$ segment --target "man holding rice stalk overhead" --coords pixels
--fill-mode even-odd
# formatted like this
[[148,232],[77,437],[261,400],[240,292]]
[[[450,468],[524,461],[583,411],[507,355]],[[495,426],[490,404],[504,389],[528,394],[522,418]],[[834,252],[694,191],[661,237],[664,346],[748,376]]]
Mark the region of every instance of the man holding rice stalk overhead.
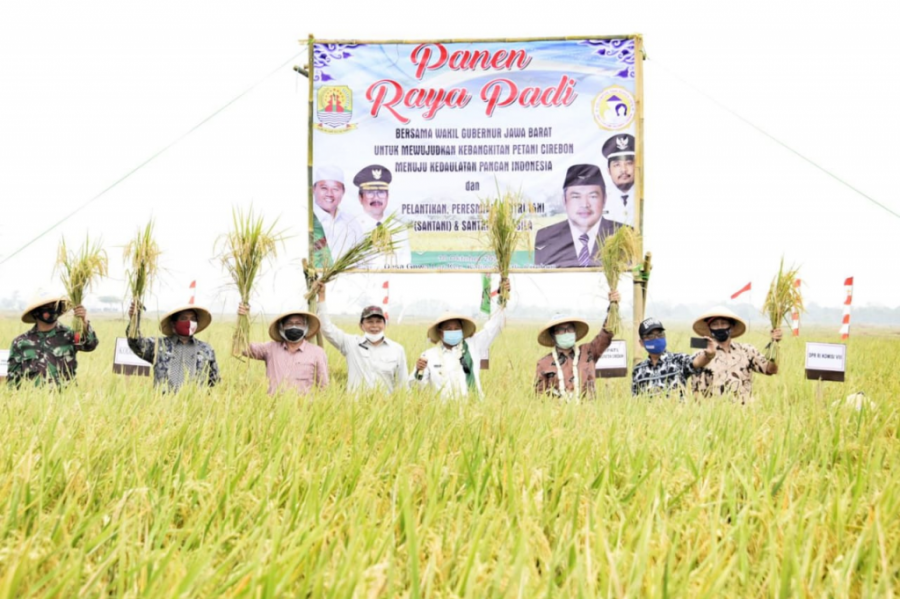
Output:
[[[161,387],[168,391],[177,391],[188,383],[212,387],[220,381],[219,370],[214,350],[210,345],[194,337],[211,325],[212,317],[208,310],[199,306],[187,305],[168,312],[160,320],[160,327],[163,337],[158,338],[144,338],[131,330],[132,324],[128,325],[126,334],[129,347],[140,358],[154,364],[154,386]],[[134,322],[137,312],[133,301],[128,314]]]
[[[484,326],[483,330],[476,333],[477,325],[472,319],[458,314],[447,313],[438,318],[427,331],[427,337],[435,346],[425,351],[417,360],[415,369],[411,376],[411,382],[417,381],[420,387],[433,389],[439,392],[442,398],[465,398],[471,393],[480,398],[483,394],[480,379],[480,366],[482,358],[487,356],[490,347],[505,325],[505,307],[501,305]],[[502,279],[500,288],[508,295],[511,289],[508,279]]]
[[362,310],[359,327],[363,335],[347,334],[331,322],[327,315],[325,286],[318,282],[314,284],[318,295],[317,312],[321,321],[321,328],[326,339],[346,358],[348,367],[348,390],[365,389],[384,389],[389,392],[408,387],[408,371],[406,353],[403,346],[385,336],[386,321],[382,308],[375,306],[368,306]]
[[[720,307],[709,311],[694,322],[693,329],[700,336],[711,338],[715,341],[716,354],[709,364],[693,377],[693,387],[695,391],[707,397],[712,396],[731,395],[743,403],[747,403],[752,400],[752,376],[754,372],[771,376],[778,372],[778,367],[774,360],[768,359],[752,345],[732,342],[732,340],[744,334],[747,328],[746,323],[729,309]],[[771,330],[772,343],[781,342],[782,332],[779,327]]]
[[7,383],[10,387],[19,388],[23,380],[30,381],[36,386],[49,382],[61,387],[75,378],[77,367],[76,353],[80,351],[91,352],[98,346],[98,337],[88,321],[86,309],[79,305],[74,310],[75,316],[83,321],[83,333],[79,336],[71,329],[58,322],[58,318],[72,308],[66,297],[46,297],[33,302],[26,308],[21,317],[22,323],[35,324],[29,331],[15,338],[11,345],[8,363]]
[[717,343],[711,338],[707,337],[708,346],[704,351],[691,356],[687,354],[667,352],[667,341],[663,324],[655,318],[648,318],[639,325],[640,344],[648,352],[649,358],[634,366],[632,376],[632,394],[635,396],[643,394],[650,395],[667,395],[676,389],[682,398],[687,387],[687,379],[694,375],[707,365],[716,355]]
[[[328,368],[326,355],[324,349],[310,342],[320,328],[320,321],[316,316],[306,311],[297,310],[283,313],[271,321],[268,331],[271,341],[264,343],[250,343],[243,351],[244,356],[265,362],[269,395],[273,395],[280,390],[292,389],[301,394],[308,394],[314,387],[325,388],[328,384]],[[238,309],[238,316],[249,316],[249,305],[241,304]]]
[[[535,392],[567,400],[576,400],[595,397],[596,362],[612,342],[613,334],[604,322],[601,329],[591,342],[578,346],[577,342],[589,333],[589,325],[585,320],[572,317],[555,316],[539,331],[538,342],[542,346],[552,348],[550,353],[538,360],[534,384]],[[609,293],[610,306],[619,302],[620,296],[616,290]]]

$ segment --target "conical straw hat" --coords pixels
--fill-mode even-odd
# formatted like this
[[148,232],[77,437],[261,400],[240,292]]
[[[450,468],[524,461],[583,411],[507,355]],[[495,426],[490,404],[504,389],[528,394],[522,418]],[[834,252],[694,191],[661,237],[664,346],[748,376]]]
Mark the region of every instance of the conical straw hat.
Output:
[[450,320],[458,319],[462,323],[463,337],[467,338],[471,337],[477,329],[476,323],[470,318],[459,314],[451,313],[445,313],[438,318],[429,328],[427,332],[428,339],[435,343],[441,342],[441,335],[438,328],[441,324]]
[[552,331],[555,326],[566,323],[571,323],[575,325],[576,333],[576,342],[585,337],[589,331],[589,325],[585,320],[578,318],[557,315],[547,323],[546,323],[539,333],[538,338],[538,344],[548,347],[554,347],[556,344]]
[[23,323],[30,324],[34,324],[35,320],[31,313],[34,310],[45,305],[61,303],[60,314],[61,315],[69,311],[72,307],[71,303],[65,296],[49,295],[47,296],[39,296],[31,301],[22,314],[21,319]]
[[710,328],[708,322],[713,319],[718,318],[724,318],[731,319],[734,323],[732,329],[731,338],[738,338],[746,332],[747,326],[745,321],[732,311],[725,307],[720,306],[710,310],[698,318],[693,325],[693,330],[699,335],[703,337],[711,336]]
[[271,321],[269,328],[269,335],[271,339],[277,342],[282,342],[285,340],[280,336],[279,324],[282,320],[292,315],[304,315],[307,319],[308,329],[304,339],[311,339],[316,335],[320,327],[320,322],[317,316],[309,312],[301,310],[295,310],[283,313]]
[[212,321],[212,317],[209,311],[205,308],[194,305],[184,305],[168,312],[160,319],[160,329],[164,336],[170,336],[175,334],[172,318],[176,316],[181,312],[191,310],[197,314],[198,326],[195,334],[200,333],[210,325]]

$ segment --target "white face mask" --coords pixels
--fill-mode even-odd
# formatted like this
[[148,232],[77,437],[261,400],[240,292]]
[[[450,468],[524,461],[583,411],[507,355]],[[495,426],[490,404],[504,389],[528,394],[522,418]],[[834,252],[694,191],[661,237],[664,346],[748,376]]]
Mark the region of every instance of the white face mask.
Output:
[[384,339],[384,332],[376,333],[370,333],[366,332],[364,335],[367,340],[372,343],[377,343]]

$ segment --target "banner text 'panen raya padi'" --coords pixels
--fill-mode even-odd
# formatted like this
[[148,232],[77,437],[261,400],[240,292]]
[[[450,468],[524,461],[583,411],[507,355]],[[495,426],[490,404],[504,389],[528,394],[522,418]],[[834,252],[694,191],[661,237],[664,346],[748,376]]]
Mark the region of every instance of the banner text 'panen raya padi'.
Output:
[[482,222],[483,201],[509,190],[520,195],[532,252],[523,247],[514,257],[514,269],[597,268],[597,244],[621,226],[634,226],[639,186],[636,181],[638,52],[635,37],[613,39],[380,44],[312,41],[310,79],[313,107],[311,134],[313,152],[311,249],[316,266],[335,259],[393,214],[409,227],[394,240],[397,250],[366,265],[371,269],[493,269],[496,261],[486,246]]

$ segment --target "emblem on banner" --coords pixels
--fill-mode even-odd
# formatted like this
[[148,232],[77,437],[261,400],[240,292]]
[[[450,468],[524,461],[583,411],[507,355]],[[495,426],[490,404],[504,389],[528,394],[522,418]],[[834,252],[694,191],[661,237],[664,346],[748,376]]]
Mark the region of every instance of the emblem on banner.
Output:
[[607,130],[621,130],[631,125],[634,120],[636,111],[636,103],[632,94],[622,87],[614,86],[605,89],[595,96],[592,103],[592,111],[595,120],[600,127]]
[[347,86],[323,86],[317,90],[317,118],[319,122],[314,125],[317,130],[327,133],[343,133],[355,129],[357,125],[349,123],[352,117],[353,100],[351,89]]

